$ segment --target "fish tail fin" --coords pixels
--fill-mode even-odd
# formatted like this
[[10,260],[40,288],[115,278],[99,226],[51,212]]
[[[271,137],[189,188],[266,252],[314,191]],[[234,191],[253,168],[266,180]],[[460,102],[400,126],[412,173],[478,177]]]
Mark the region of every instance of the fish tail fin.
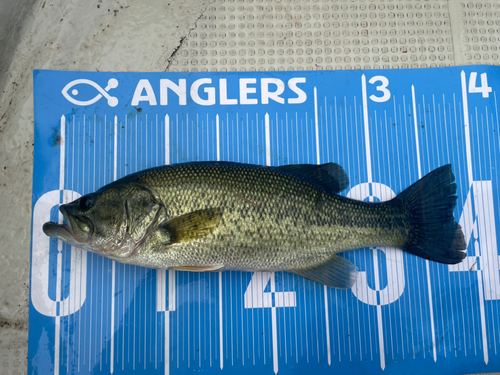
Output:
[[429,260],[447,264],[454,264],[459,263],[465,258],[467,246],[461,226],[455,220],[453,213],[457,200],[456,192],[457,188],[454,175],[451,169],[451,165],[445,165],[431,172],[394,198],[396,204],[400,204],[403,208],[410,228],[407,241],[403,248],[407,252]]

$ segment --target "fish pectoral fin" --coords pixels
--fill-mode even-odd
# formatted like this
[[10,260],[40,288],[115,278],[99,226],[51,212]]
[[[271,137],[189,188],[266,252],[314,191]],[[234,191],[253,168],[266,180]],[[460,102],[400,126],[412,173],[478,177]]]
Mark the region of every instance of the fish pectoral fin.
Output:
[[183,266],[175,267],[174,269],[178,271],[182,271],[201,272],[214,272],[224,267],[220,265],[214,265],[212,266]]
[[165,243],[169,244],[194,241],[205,237],[212,233],[220,224],[222,216],[222,212],[216,208],[195,211],[175,218],[170,220],[158,228],[164,235],[165,239]]
[[345,171],[339,164],[333,163],[327,163],[319,165],[304,164],[280,166],[279,169],[295,172],[306,176],[325,187],[329,191],[332,193],[339,193],[347,188],[349,184],[349,179]]
[[348,289],[352,287],[358,276],[358,268],[348,260],[335,254],[330,260],[326,262],[314,267],[296,270],[289,270],[287,271],[307,279],[330,287],[342,289]]

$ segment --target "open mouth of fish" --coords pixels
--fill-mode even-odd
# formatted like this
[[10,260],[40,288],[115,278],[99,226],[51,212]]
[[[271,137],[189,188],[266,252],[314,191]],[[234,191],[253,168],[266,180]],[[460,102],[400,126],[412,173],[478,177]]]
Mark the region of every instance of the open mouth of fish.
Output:
[[63,216],[67,224],[60,224],[53,222],[48,222],[43,225],[43,230],[45,234],[51,237],[55,237],[71,244],[76,244],[76,245],[88,242],[93,233],[93,226],[91,220],[85,217],[73,215],[70,215],[63,204],[59,209]]

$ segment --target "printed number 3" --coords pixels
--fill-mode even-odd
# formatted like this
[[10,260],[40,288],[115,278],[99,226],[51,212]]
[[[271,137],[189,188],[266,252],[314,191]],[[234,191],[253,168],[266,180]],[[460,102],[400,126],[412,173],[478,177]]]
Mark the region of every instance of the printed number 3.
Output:
[[380,81],[381,85],[377,86],[375,90],[383,92],[383,96],[379,97],[372,95],[370,97],[371,100],[375,102],[385,102],[389,100],[391,96],[391,94],[387,87],[389,83],[388,79],[384,76],[373,76],[369,81],[370,84],[374,84],[375,82]]

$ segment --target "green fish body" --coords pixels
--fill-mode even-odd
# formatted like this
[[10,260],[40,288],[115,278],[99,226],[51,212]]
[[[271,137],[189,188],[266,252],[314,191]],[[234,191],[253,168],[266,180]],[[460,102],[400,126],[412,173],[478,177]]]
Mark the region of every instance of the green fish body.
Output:
[[456,200],[456,187],[450,165],[437,169],[388,202],[374,203],[355,200],[336,195],[348,186],[348,178],[342,168],[336,164],[271,167],[225,162],[197,162],[153,168],[127,176],[60,208],[68,224],[45,223],[44,230],[46,234],[120,262],[154,268],[200,271],[240,270],[245,271],[288,271],[332,287],[350,288],[356,279],[357,267],[336,253],[371,246],[388,246],[397,247],[422,257],[444,263],[459,263],[465,256],[465,243],[462,231],[452,215]]

